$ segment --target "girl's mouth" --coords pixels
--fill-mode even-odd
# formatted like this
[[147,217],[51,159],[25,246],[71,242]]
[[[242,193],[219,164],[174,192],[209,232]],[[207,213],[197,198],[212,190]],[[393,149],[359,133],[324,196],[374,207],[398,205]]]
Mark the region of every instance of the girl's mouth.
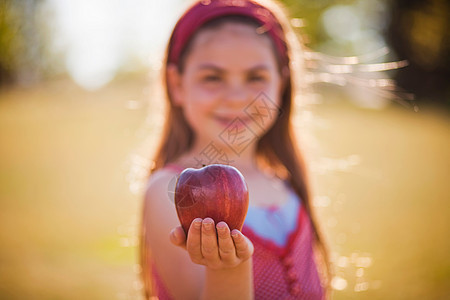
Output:
[[217,115],[213,118],[222,126],[227,127],[231,126],[239,128],[241,128],[247,125],[248,125],[251,120],[248,116],[235,116],[231,117],[225,116],[217,116]]

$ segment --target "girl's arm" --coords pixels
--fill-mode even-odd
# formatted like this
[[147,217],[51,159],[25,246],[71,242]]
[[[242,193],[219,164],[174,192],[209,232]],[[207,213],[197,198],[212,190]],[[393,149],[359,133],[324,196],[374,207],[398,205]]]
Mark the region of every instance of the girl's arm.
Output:
[[214,221],[210,218],[203,219],[198,218],[193,221],[190,227],[187,239],[181,226],[172,230],[170,237],[172,243],[181,247],[187,249],[192,262],[205,266],[205,283],[202,295],[204,299],[253,299],[252,263],[251,256],[253,252],[253,245],[244,235],[237,230],[230,232],[229,228],[225,222],[220,222],[214,227]]
[[[253,252],[253,246],[250,241],[237,230],[231,235],[227,225],[223,221],[215,226],[212,219],[196,219],[191,225],[187,239],[179,224],[174,205],[168,196],[168,183],[176,174],[166,170],[161,170],[152,175],[146,194],[144,208],[146,216],[145,237],[151,249],[151,255],[158,273],[175,299],[228,299],[232,298],[241,299],[251,299],[253,295],[252,266],[251,256]],[[170,242],[167,235],[173,229],[170,235]]]

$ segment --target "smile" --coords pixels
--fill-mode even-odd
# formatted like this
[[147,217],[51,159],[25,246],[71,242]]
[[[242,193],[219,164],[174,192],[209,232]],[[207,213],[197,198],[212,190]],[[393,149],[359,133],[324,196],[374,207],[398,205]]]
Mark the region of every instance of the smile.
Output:
[[249,124],[252,120],[247,116],[214,116],[214,118],[221,126],[225,126],[226,127],[231,125],[239,127],[242,127]]

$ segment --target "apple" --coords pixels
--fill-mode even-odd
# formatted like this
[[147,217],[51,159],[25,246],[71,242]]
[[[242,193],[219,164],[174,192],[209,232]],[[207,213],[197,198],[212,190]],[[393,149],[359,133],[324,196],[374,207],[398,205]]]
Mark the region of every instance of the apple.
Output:
[[236,229],[241,230],[247,213],[249,202],[249,197],[248,188],[244,178],[240,171],[236,168],[232,166],[219,164],[212,164],[199,169],[189,168],[182,171],[177,180],[175,188],[175,195],[174,199],[178,217],[186,235],[192,222],[196,218],[212,218],[216,224],[221,221],[225,221],[231,230]]

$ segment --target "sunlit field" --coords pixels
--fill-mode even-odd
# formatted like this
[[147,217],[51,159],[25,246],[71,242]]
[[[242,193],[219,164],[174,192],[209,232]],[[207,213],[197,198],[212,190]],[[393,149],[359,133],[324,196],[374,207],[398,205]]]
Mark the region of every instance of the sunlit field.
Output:
[[[130,157],[140,146],[146,134],[155,135],[155,130],[141,131],[148,114],[150,120],[160,118],[157,110],[149,109],[148,102],[152,98],[145,79],[118,81],[96,92],[86,92],[65,80],[56,81],[33,88],[9,89],[0,92],[0,299],[142,299],[137,263],[136,232],[140,212],[141,198],[131,192],[126,178],[130,168]],[[311,158],[312,180],[318,214],[332,248],[337,274],[333,299],[450,299],[450,205],[450,115],[437,109],[422,106],[418,114],[397,104],[380,111],[357,108],[347,100],[325,102],[309,107],[310,126],[302,127],[311,131],[308,139],[318,143],[307,155]]]

